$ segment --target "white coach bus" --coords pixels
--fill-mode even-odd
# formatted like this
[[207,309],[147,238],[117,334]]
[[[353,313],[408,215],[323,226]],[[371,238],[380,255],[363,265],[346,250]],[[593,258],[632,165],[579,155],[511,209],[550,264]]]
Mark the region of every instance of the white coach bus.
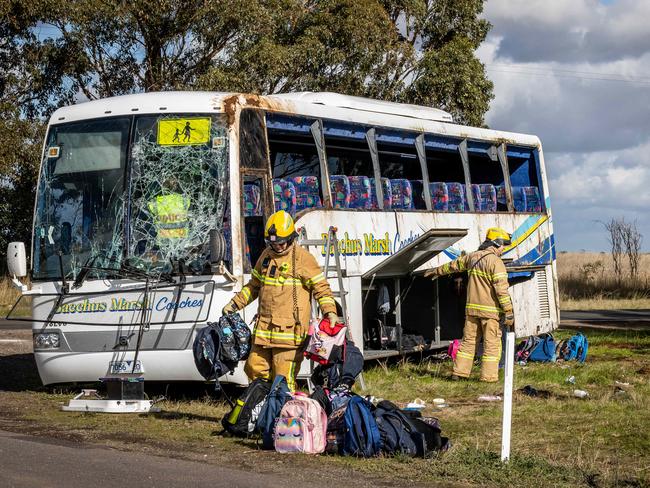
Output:
[[[452,276],[433,281],[422,278],[420,272],[478,248],[488,228],[497,226],[513,233],[513,243],[505,255],[519,336],[555,329],[559,318],[554,242],[548,188],[540,140],[534,136],[458,125],[442,110],[325,93],[296,93],[268,96],[199,92],[168,92],[121,96],[60,108],[51,117],[45,143],[36,198],[30,270],[14,242],[9,264],[19,278],[29,274],[30,287],[14,279],[23,292],[18,308],[30,308],[33,330],[35,358],[43,384],[94,381],[113,373],[135,371],[154,381],[203,381],[193,364],[192,343],[197,329],[219,318],[221,309],[250,278],[251,269],[264,246],[263,222],[277,208],[291,212],[305,240],[320,240],[331,226],[336,227],[351,335],[367,359],[437,348],[462,335],[465,295],[464,277]],[[330,249],[314,245],[308,248],[321,263]],[[223,380],[245,384],[242,367]],[[241,313],[251,323],[257,307],[254,302]],[[338,280],[329,279],[333,289],[338,290]]]

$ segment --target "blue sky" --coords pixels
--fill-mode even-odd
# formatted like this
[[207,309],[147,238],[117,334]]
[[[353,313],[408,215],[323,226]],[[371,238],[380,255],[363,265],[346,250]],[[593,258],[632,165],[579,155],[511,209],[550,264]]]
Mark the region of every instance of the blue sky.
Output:
[[650,2],[633,0],[488,0],[483,16],[492,22],[493,28],[477,55],[487,65],[488,75],[495,85],[495,97],[486,118],[491,128],[536,134],[542,139],[551,195],[557,246],[559,250],[608,250],[607,236],[601,222],[617,216],[636,223],[644,238],[642,250],[650,253],[650,112],[650,29],[647,24],[650,14]]

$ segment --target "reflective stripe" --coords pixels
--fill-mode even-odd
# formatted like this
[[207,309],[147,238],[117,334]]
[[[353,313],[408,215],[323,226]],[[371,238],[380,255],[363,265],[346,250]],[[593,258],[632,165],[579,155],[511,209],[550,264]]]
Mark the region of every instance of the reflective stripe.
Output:
[[473,360],[474,356],[473,354],[466,353],[458,351],[457,354],[458,357],[460,357],[468,359]]
[[328,304],[335,304],[335,300],[333,298],[329,297],[322,297],[318,299],[318,301],[319,305]]
[[294,340],[302,341],[306,336],[306,334],[301,335],[289,332],[281,332],[273,330],[262,330],[256,329],[254,332],[254,336],[257,337],[270,340],[276,339],[283,340],[289,340],[296,341]]
[[259,281],[263,281],[264,279],[264,277],[255,269],[253,269],[252,272],[252,276],[259,280]]
[[493,275],[493,279],[496,281],[498,281],[502,279],[506,279],[507,280],[508,273],[507,272],[503,272],[501,273],[497,273]]
[[291,284],[302,285],[302,281],[300,279],[280,277],[276,279],[277,278],[268,277],[261,274],[255,270],[251,271],[253,276],[265,285],[282,287],[287,284]]
[[241,291],[242,295],[243,295],[247,302],[250,301],[251,295],[251,293],[248,287],[246,286],[244,286]]
[[492,274],[478,270],[474,269],[473,269],[469,271],[469,274],[472,275],[478,276],[484,278],[493,282],[499,281],[504,278],[507,278],[507,273],[502,273]]
[[490,362],[498,362],[500,359],[500,357],[488,356],[483,355],[482,358],[483,361]]
[[502,304],[510,303],[511,301],[511,300],[510,296],[506,295],[504,296],[502,296],[498,297],[498,301]]
[[318,283],[324,280],[325,278],[322,272],[311,278],[306,281],[306,285],[310,286],[314,284]]
[[499,308],[491,306],[478,304],[467,303],[466,305],[466,309],[471,309],[484,311],[498,313],[504,311],[500,308]]

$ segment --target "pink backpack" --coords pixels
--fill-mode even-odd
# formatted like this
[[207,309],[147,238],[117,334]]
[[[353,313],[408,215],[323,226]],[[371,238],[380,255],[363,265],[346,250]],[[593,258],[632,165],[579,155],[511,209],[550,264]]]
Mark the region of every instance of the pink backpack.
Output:
[[343,323],[330,324],[329,320],[323,319],[313,331],[310,338],[309,342],[304,354],[307,358],[324,365],[329,364],[329,359],[335,346],[342,347],[345,341],[346,327]]
[[454,361],[456,358],[456,356],[461,344],[461,340],[455,339],[449,345],[448,350],[448,354]]
[[294,395],[293,399],[286,402],[282,409],[276,424],[274,434],[274,445],[277,452],[284,453],[298,452],[308,454],[316,454],[324,452],[326,445],[327,415],[317,401],[302,395]]

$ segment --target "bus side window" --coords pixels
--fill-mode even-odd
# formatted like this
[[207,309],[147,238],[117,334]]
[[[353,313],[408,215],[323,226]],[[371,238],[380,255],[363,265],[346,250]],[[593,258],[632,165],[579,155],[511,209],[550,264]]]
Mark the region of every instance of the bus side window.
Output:
[[274,202],[276,211],[282,209],[294,214],[309,208],[319,208],[323,206],[323,191],[321,183],[320,165],[318,153],[314,138],[310,130],[313,120],[276,114],[267,114],[267,128],[273,183]]
[[504,212],[508,210],[505,199],[497,198],[497,190],[500,186],[505,196],[505,179],[500,161],[491,158],[490,153],[491,145],[488,143],[468,141],[468,156],[471,179],[471,187],[465,189],[467,194],[470,190],[473,196],[475,211],[484,213],[499,212]]
[[458,149],[459,140],[431,136],[427,135],[425,139],[425,143],[430,192],[432,200],[432,207],[433,211],[454,212],[463,212],[468,210],[465,193],[465,176],[462,161]]
[[263,178],[249,175],[242,175],[242,214],[244,238],[243,239],[244,272],[250,272],[265,247],[264,236],[263,194],[264,189]]
[[417,209],[426,209],[426,203],[424,199],[423,176],[415,145],[415,139],[417,134],[399,131],[391,131],[384,129],[377,129],[377,143],[379,164],[382,177],[389,180],[391,195],[391,208],[404,210]]
[[[513,197],[514,208],[516,212],[533,212],[537,213],[542,212],[544,207],[542,197],[543,194],[540,182],[539,164],[537,151],[529,148],[513,146],[507,146],[507,154]],[[503,191],[499,188],[498,200],[505,199]]]

